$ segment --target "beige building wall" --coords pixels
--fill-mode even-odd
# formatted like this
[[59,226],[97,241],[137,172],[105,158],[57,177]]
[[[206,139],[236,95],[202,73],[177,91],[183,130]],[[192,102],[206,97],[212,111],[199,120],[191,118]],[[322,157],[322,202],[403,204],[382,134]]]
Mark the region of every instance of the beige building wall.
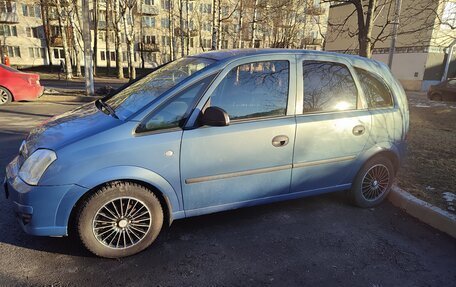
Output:
[[[427,90],[430,84],[436,84],[440,79],[444,64],[446,47],[456,38],[456,31],[451,29],[449,25],[441,24],[443,20],[448,22],[448,7],[452,6],[453,20],[456,14],[456,0],[402,0],[401,16],[392,69],[393,74],[399,79],[406,89],[413,90]],[[329,22],[335,24],[328,28],[326,50],[347,53],[357,54],[359,47],[357,33],[357,18],[355,13],[351,14],[355,8],[350,4],[332,6],[330,9]],[[372,58],[387,63],[391,40],[390,36],[392,25],[386,26],[387,21],[393,21],[394,1],[386,0],[379,0],[379,12],[375,19],[375,26],[372,33],[373,39],[377,39],[372,54]],[[343,23],[347,19],[345,26],[337,25]],[[449,21],[453,21],[450,15]],[[451,25],[456,24],[456,20]]]

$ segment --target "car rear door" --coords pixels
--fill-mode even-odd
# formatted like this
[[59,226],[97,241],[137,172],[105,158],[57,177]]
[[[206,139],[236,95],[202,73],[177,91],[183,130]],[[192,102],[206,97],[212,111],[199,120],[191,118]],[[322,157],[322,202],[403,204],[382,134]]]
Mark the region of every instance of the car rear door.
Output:
[[[265,199],[290,192],[290,186],[293,150],[296,125],[294,115],[295,91],[295,58],[284,55],[273,55],[267,57],[239,60],[228,65],[215,81],[200,103],[195,113],[209,106],[216,106],[225,110],[231,118],[230,126],[219,127],[199,127],[184,130],[181,149],[181,180],[185,210],[188,216],[245,206],[252,204],[259,199]],[[192,115],[189,125],[194,125],[196,115]]]
[[357,171],[353,164],[365,146],[370,134],[371,124],[371,116],[355,83],[356,76],[349,64],[335,57],[323,55],[305,55],[298,58],[297,64],[298,86],[297,91],[296,116],[297,126],[292,175],[292,192],[312,192],[316,193],[341,189],[349,186]]

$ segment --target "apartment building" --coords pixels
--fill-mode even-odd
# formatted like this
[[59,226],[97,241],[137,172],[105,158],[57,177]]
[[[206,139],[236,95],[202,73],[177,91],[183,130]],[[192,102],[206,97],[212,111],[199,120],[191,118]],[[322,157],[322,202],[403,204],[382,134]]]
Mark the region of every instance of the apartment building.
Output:
[[[430,85],[437,83],[441,80],[446,60],[448,56],[448,48],[456,39],[456,0],[402,0],[402,5],[399,24],[398,34],[392,69],[393,74],[398,78],[406,90],[427,91]],[[350,4],[338,4],[330,7],[329,18],[331,25],[328,30],[325,48],[330,51],[357,54],[359,45],[357,37],[358,25],[354,6]],[[375,45],[372,51],[372,58],[387,63],[391,40],[392,25],[386,25],[394,20],[394,1],[384,0],[379,0],[374,14],[375,20],[372,35]],[[448,76],[456,77],[456,55],[452,55]]]
[[[214,11],[218,35],[216,46],[220,49],[245,48],[263,48],[268,47],[310,49],[321,50],[324,44],[329,12],[329,4],[314,0],[173,0],[138,0],[131,19],[134,32],[134,58],[136,67],[153,67],[180,57],[183,49],[185,54],[195,54],[210,50],[212,46],[213,23]],[[77,60],[74,47],[82,48],[81,24],[82,20],[82,0],[78,0],[78,19],[66,12],[65,5],[72,5],[62,0],[64,7],[62,12],[68,21],[63,21],[56,8],[54,1],[44,1],[46,7],[40,7],[40,0],[0,0],[0,45],[3,52],[9,55],[11,64],[15,66],[36,66],[50,64],[59,65],[64,58],[61,24],[65,27],[69,49],[73,65],[78,61],[83,64],[82,50]],[[98,66],[115,66],[117,56],[113,0],[98,0],[98,13],[94,13],[92,0],[89,2],[92,33],[92,45],[97,42],[95,54]],[[120,46],[122,51],[119,55],[124,66],[127,66],[127,39],[122,24]],[[93,29],[96,22],[98,27],[97,32]]]
[[32,66],[43,65],[47,63],[45,39],[40,5],[31,0],[14,1],[4,0],[0,0],[0,51],[9,56],[12,64],[17,65],[27,65]]

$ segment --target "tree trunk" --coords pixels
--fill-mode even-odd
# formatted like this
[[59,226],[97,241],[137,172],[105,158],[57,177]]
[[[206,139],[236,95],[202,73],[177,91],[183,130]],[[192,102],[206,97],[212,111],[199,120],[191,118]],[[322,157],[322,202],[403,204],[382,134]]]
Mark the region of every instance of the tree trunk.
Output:
[[124,29],[126,37],[128,56],[128,63],[129,79],[133,81],[136,77],[136,72],[134,56],[134,46],[135,42],[134,41],[135,37],[134,31],[134,27],[127,23],[134,23],[133,15],[132,14],[134,13],[131,7],[126,7],[125,11],[123,11],[123,17]]
[[106,73],[108,77],[110,74],[111,59],[110,50],[110,46],[109,42],[110,38],[110,29],[109,20],[110,22],[109,14],[110,8],[109,3],[110,5],[110,0],[106,0],[106,14],[105,18],[106,26],[106,33],[105,44],[106,54],[107,68]]
[[191,34],[190,36],[189,19],[189,0],[185,0],[186,2],[186,24],[187,22],[186,31],[187,36],[186,39],[186,54],[189,55],[190,44],[190,40]]
[[[94,62],[93,69],[93,73],[95,77],[97,75],[96,70],[97,72],[98,60],[97,62],[98,50],[98,10],[99,12],[98,0],[93,0],[93,10],[92,8],[93,13],[93,17],[94,25],[93,24],[94,32],[94,36],[93,41],[94,39],[93,58],[93,64]],[[89,1],[87,0],[82,0],[85,1]]]
[[122,58],[121,33],[121,26],[120,9],[120,5],[119,0],[115,0],[113,1],[114,7],[113,6],[114,13],[115,35],[116,37],[115,41],[116,53],[116,62],[117,78],[121,79],[124,78],[123,68],[122,61],[121,56]]
[[243,16],[243,0],[240,0],[239,12],[238,27],[238,46],[237,48],[241,49],[242,38],[242,34]]
[[[75,12],[71,13],[71,19],[70,23],[72,30],[73,44],[74,42],[73,47],[75,54],[76,73],[76,77],[80,77],[82,76],[81,65],[80,57],[81,53],[78,36],[77,33],[75,25],[75,16],[77,16],[73,13]],[[72,8],[75,9],[79,9],[76,5]]]
[[[185,55],[185,43],[184,28],[183,9],[183,4],[184,6],[183,0],[179,0],[179,9],[180,27],[180,32],[181,50],[181,57],[184,57]],[[188,26],[188,23],[187,24]]]
[[256,35],[257,21],[257,12],[258,0],[254,0],[253,13],[252,26],[251,43],[251,48],[254,48],[255,46]]
[[212,33],[211,46],[211,50],[216,50],[217,48],[217,27],[216,22],[217,4],[217,0],[212,0]]
[[222,38],[221,31],[222,27],[221,15],[221,0],[216,0],[218,3],[217,8],[217,24],[218,22],[217,29],[217,49],[221,49],[221,36]]
[[51,68],[51,72],[52,70],[52,60],[51,56],[52,56],[51,52],[50,41],[49,20],[49,7],[45,0],[40,0],[41,6],[41,13],[44,33],[48,59],[48,64]]
[[66,79],[71,79],[72,77],[72,69],[70,57],[70,53],[67,40],[66,20],[66,16],[64,17],[62,11],[61,1],[60,0],[56,0],[56,5],[59,18],[58,23],[59,21],[59,26],[61,33],[65,62],[65,67],[66,67],[65,71]]
[[371,52],[372,44],[372,32],[373,24],[374,20],[373,15],[377,0],[369,0],[369,1],[366,13],[366,19],[364,19],[364,13],[363,4],[361,0],[356,1],[351,3],[356,7],[358,26],[358,35],[359,51],[359,55],[368,58],[372,57],[372,50]]

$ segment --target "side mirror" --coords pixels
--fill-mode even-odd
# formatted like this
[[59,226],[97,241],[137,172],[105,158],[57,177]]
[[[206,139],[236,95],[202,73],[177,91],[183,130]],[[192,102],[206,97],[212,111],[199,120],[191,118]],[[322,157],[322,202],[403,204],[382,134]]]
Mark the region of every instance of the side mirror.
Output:
[[222,109],[218,107],[208,107],[204,112],[201,117],[200,122],[201,125],[214,126],[228,126],[230,122],[230,120],[228,114]]

